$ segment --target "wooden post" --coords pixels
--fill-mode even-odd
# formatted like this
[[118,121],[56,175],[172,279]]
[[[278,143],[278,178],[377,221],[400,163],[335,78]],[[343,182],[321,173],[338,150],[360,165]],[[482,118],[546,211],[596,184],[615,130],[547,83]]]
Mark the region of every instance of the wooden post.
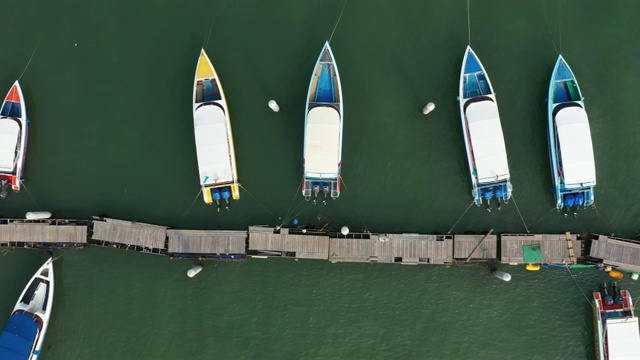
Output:
[[575,256],[573,242],[572,237],[570,232],[566,232],[565,234],[570,260],[573,263],[571,264],[576,264],[577,262],[577,260]]
[[470,253],[468,257],[465,262],[469,262],[472,256],[477,249],[488,236],[492,234],[493,230],[494,229],[490,229],[490,230],[481,240],[473,249]]

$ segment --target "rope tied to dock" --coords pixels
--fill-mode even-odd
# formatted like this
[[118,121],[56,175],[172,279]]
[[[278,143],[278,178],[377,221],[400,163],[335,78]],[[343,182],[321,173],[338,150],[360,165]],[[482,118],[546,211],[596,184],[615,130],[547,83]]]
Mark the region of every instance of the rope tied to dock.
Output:
[[24,181],[22,181],[22,185],[25,189],[29,195],[36,206],[38,210],[42,210],[42,209],[35,198],[26,185]]
[[265,205],[261,202],[248,190],[241,184],[239,184],[239,187],[245,191],[269,214],[275,219],[277,220],[278,218],[270,211],[268,209]]
[[463,213],[458,219],[447,233],[447,234],[451,234],[451,233],[455,227],[468,211],[468,210],[474,205],[475,201],[472,201]]
[[531,228],[530,230],[531,232],[536,225],[537,225],[547,216],[554,210],[556,210],[556,207],[552,207],[548,212],[537,221],[534,224]]
[[595,204],[593,206],[594,211],[595,209],[596,216],[601,224],[604,226],[607,232],[610,236],[614,236],[614,233],[610,231],[610,229],[602,219],[597,208]]
[[527,233],[530,233],[530,231],[527,226],[520,211],[516,201],[515,196],[512,195],[512,198],[517,211],[520,218],[524,226]]
[[565,267],[569,273],[571,277],[582,294],[586,300],[589,304],[592,309],[594,309],[594,307],[590,300],[580,286],[572,272],[571,272],[569,268],[569,264],[563,261]]
[[[370,233],[370,232],[367,225],[364,223],[363,219],[360,215],[359,211],[355,210],[356,217],[357,217],[360,222],[361,222],[365,229],[365,231]],[[340,176],[340,180],[344,186],[346,190],[350,192],[350,191],[347,185],[342,176]]]

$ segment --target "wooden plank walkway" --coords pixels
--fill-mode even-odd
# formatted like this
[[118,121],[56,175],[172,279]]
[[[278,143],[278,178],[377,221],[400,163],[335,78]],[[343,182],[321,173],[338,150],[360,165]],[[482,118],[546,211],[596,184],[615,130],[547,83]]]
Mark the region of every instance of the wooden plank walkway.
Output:
[[92,239],[113,243],[137,246],[148,249],[165,249],[165,244],[167,236],[167,227],[136,222],[106,218],[102,220],[93,220],[93,232]]
[[397,262],[405,264],[443,264],[452,261],[453,247],[453,236],[410,234],[371,234],[370,239],[362,238],[341,237],[331,238],[330,243],[329,259],[333,262],[373,262],[390,263]]
[[280,229],[280,233],[275,233],[275,228],[251,226],[249,229],[249,245],[248,250],[263,252],[296,253],[293,257],[311,259],[327,259],[329,251],[329,236],[318,234],[291,234],[290,229],[284,228]]
[[167,230],[168,240],[168,252],[175,254],[200,254],[204,255],[211,254],[246,254],[246,249],[247,231],[223,231],[201,230]]
[[7,224],[0,225],[0,243],[14,243],[18,242],[31,243],[46,243],[50,244],[73,243],[78,244],[87,243],[87,225],[78,225],[68,220],[48,220],[44,222],[33,222],[11,221]]
[[454,246],[453,257],[458,260],[466,260],[474,249],[477,247],[471,256],[471,260],[476,259],[488,260],[493,259],[497,259],[497,235],[488,235],[480,245],[480,246],[477,246],[480,242],[486,235],[479,234],[477,235],[454,235]]
[[[567,242],[567,236],[570,236],[573,243],[573,248],[576,249],[581,249],[582,240],[578,240],[577,235],[557,234],[506,234],[500,236],[501,242],[501,263],[520,264],[524,263],[523,254],[523,246],[528,245],[539,244],[542,252],[542,262],[549,264],[573,264]],[[578,257],[583,255],[578,251]]]
[[607,265],[616,266],[627,270],[640,272],[640,243],[630,242],[623,239],[599,235],[598,239],[591,242],[590,257],[602,259],[604,264]]

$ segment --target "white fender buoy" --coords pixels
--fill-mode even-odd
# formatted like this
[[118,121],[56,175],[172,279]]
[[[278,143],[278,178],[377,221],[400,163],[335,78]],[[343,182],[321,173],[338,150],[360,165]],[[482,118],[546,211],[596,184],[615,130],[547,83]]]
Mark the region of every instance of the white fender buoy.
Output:
[[507,282],[511,280],[511,275],[508,273],[498,270],[493,270],[492,273],[495,277],[504,281],[508,281]]
[[638,280],[638,279],[640,276],[640,274],[636,273],[634,273],[631,275],[631,279],[634,280]]
[[609,272],[612,271],[612,267],[610,266],[606,266],[604,270],[605,272]]
[[275,100],[271,100],[268,102],[268,106],[275,112],[279,112],[280,110],[279,106]]
[[30,220],[47,219],[52,217],[52,213],[47,211],[38,211],[36,212],[27,212],[25,216],[26,219]]
[[198,274],[204,268],[200,265],[197,265],[188,270],[187,275],[191,278]]
[[422,110],[422,113],[425,115],[429,114],[429,113],[435,109],[435,104],[433,102],[429,102]]
[[349,233],[349,228],[347,226],[343,226],[341,229],[341,230],[342,235],[346,235],[345,236]]

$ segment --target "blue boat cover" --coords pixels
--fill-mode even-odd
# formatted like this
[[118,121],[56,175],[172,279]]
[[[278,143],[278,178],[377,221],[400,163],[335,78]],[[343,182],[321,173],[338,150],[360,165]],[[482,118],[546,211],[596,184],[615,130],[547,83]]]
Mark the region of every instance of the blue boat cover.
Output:
[[479,72],[483,71],[482,70],[482,69],[478,61],[478,60],[470,50],[465,65],[464,75],[465,74],[469,74]]
[[322,69],[316,85],[315,102],[322,103],[335,103],[335,92],[333,78],[331,72],[331,64],[322,64]]
[[557,81],[566,80],[570,80],[575,78],[565,61],[560,60],[560,63],[557,70],[556,75],[554,80]]
[[4,328],[0,337],[0,359],[7,360],[25,360],[29,359],[31,351],[35,342],[38,332],[38,326],[31,315],[21,313],[10,316]]

